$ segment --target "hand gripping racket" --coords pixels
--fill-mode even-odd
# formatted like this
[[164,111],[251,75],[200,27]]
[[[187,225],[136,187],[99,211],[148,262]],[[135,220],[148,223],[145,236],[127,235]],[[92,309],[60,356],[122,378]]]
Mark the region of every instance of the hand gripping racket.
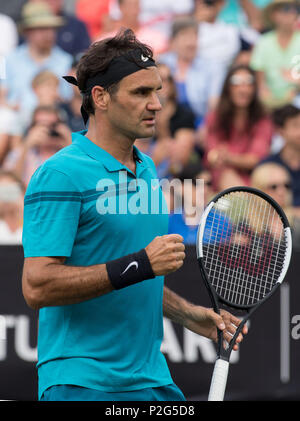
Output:
[[292,248],[291,232],[287,218],[278,204],[270,197],[259,190],[247,187],[235,187],[223,191],[214,197],[207,206],[203,214],[199,225],[197,239],[197,257],[201,273],[209,294],[215,312],[220,313],[220,306],[224,305],[241,311],[243,315],[242,321],[227,347],[223,346],[223,332],[218,329],[218,342],[217,357],[212,378],[208,401],[223,400],[226,386],[229,366],[229,358],[237,337],[246,322],[256,309],[270,297],[282,283],[289,265]]

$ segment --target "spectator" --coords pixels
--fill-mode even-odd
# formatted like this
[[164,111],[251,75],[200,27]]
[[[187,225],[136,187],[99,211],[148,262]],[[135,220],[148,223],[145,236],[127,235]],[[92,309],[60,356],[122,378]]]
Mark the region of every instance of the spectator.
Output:
[[241,65],[232,68],[227,75],[219,103],[215,112],[209,114],[203,131],[205,154],[205,159],[212,171],[215,189],[219,190],[236,185],[248,185],[250,172],[262,158],[268,154],[273,131],[272,121],[267,115],[258,98],[255,74],[249,67]]
[[206,60],[212,60],[216,61],[218,66],[222,66],[223,70],[226,72],[237,54],[239,53],[241,46],[240,36],[238,30],[235,26],[216,20],[219,14],[225,4],[225,0],[194,0],[195,6],[194,15],[199,25],[199,31],[198,35],[199,39],[198,44],[199,49],[198,52],[199,56]]
[[[197,232],[198,230],[199,220],[196,216],[200,214],[195,211],[195,215],[187,214],[191,211],[194,210],[197,204],[197,198],[199,203],[201,197],[196,198],[197,193],[199,195],[203,194],[203,200],[200,205],[204,208],[212,197],[214,193],[212,187],[212,178],[210,173],[207,169],[203,168],[202,164],[198,161],[194,163],[191,163],[184,167],[178,177],[181,182],[182,187],[181,191],[176,191],[175,194],[180,195],[180,203],[182,203],[182,207],[176,209],[176,198],[172,199],[174,203],[172,207],[174,209],[170,212],[169,221],[169,233],[177,233],[183,236],[185,244],[196,244]],[[189,186],[184,186],[184,180],[192,180],[191,187],[192,191],[188,194],[187,189]],[[202,188],[197,189],[197,180],[203,180],[204,185],[202,190]],[[190,203],[186,203],[187,200]]]
[[45,161],[61,149],[71,143],[71,133],[68,127],[61,121],[58,109],[52,106],[39,106],[34,113],[32,123],[28,131],[19,147],[14,149],[7,157],[4,163],[4,168],[15,172],[22,180],[26,186],[35,170]]
[[198,45],[198,24],[193,18],[183,18],[175,21],[172,28],[171,45],[170,51],[160,57],[160,61],[169,67],[176,82],[178,98],[178,102],[191,108],[197,119],[197,126],[201,125],[202,120],[206,113],[216,105],[223,83],[225,74],[215,62],[197,57]]
[[65,12],[63,6],[65,1],[61,0],[30,0],[30,2],[38,2],[43,1],[47,3],[51,9],[54,15],[63,18],[64,24],[59,28],[57,32],[56,43],[59,47],[71,55],[75,55],[86,50],[90,46],[91,40],[85,23],[79,19],[75,16]]
[[172,174],[177,174],[189,161],[194,150],[195,140],[195,134],[194,123],[195,117],[193,113],[182,105],[178,104],[177,99],[176,87],[169,68],[163,64],[158,65],[162,81],[163,87],[158,94],[163,107],[156,117],[156,136],[155,140],[148,140],[148,142],[144,140],[136,141],[136,145],[142,149],[146,153],[146,142],[148,143],[148,151],[157,167],[158,176],[161,178],[170,176]]
[[118,0],[118,3],[120,11],[120,19],[113,21],[113,30],[108,33],[99,34],[99,37],[96,39],[101,39],[112,36],[111,37],[115,36],[118,31],[122,28],[128,28],[132,29],[135,33],[137,37],[141,42],[151,45],[152,50],[156,56],[165,52],[168,48],[168,38],[158,31],[147,26],[142,25],[140,18],[140,0]]
[[300,33],[296,28],[296,23],[299,17],[297,4],[296,0],[275,0],[265,8],[265,15],[274,29],[262,35],[258,43],[254,48],[250,66],[257,72],[260,94],[260,98],[268,107],[273,108],[292,102],[296,95],[299,88],[299,83],[298,79],[294,78],[292,70],[293,62],[293,58],[299,54],[300,37]]
[[56,105],[59,100],[59,79],[55,74],[48,70],[43,70],[37,74],[34,78],[32,82],[32,87],[35,94],[37,98],[37,105]]
[[23,215],[23,203],[25,192],[25,187],[21,180],[12,172],[2,170],[0,173],[0,244],[13,245],[21,245],[22,241]]
[[299,249],[300,249],[300,207],[293,207],[293,201],[292,184],[290,175],[287,169],[281,165],[274,162],[266,162],[256,167],[251,174],[251,183],[252,187],[257,188],[268,194],[270,196],[282,207],[287,216],[291,226],[293,241],[293,247]]
[[35,97],[34,109],[28,108],[19,113],[19,119],[22,129],[22,133],[24,134],[28,128],[32,120],[32,115],[36,107],[41,106],[47,105],[53,106],[57,105],[60,99],[59,92],[59,80],[57,76],[52,72],[48,70],[42,70],[33,78],[32,83],[32,89],[34,93]]
[[[0,13],[0,58],[2,61],[2,57],[7,55],[17,46],[18,42],[18,33],[17,28],[15,23],[10,17]],[[1,67],[2,63],[0,63]]]
[[[34,77],[42,70],[48,69],[54,73],[60,78],[68,72],[71,66],[72,61],[72,57],[55,45],[56,30],[63,24],[62,18],[54,15],[44,2],[36,3],[29,2],[23,7],[21,27],[26,42],[19,46],[7,57],[6,64],[6,78],[4,82],[4,86],[7,91],[7,98],[10,104],[15,104],[19,106],[21,112],[24,110],[33,109],[35,105],[35,96],[31,84]],[[60,88],[60,94],[63,99],[70,99],[72,92],[70,86],[61,79]]]
[[282,107],[273,113],[274,122],[277,130],[283,139],[284,140],[284,144],[281,150],[277,154],[270,155],[259,163],[273,162],[282,165],[289,172],[292,183],[293,201],[293,206],[300,207],[300,109],[290,104]]

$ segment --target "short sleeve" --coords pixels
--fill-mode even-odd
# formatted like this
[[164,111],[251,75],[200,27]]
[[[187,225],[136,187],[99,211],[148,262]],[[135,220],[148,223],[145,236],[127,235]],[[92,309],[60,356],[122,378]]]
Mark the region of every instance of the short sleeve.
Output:
[[79,223],[81,207],[81,193],[76,189],[69,176],[59,171],[53,169],[40,167],[33,175],[27,189],[24,201],[23,245],[25,257],[52,256],[62,256],[67,257],[71,256],[72,251]]

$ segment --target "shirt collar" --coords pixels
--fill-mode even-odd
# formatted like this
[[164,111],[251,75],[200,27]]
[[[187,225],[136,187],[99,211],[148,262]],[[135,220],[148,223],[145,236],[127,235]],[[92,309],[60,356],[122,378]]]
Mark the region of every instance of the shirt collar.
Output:
[[[94,159],[102,163],[109,172],[124,170],[130,171],[127,167],[102,148],[97,145],[85,136],[88,130],[83,130],[78,132],[72,133],[72,143],[78,146],[81,150]],[[136,166],[147,167],[146,163],[143,158],[141,153],[135,145],[133,145],[133,154],[136,161]]]

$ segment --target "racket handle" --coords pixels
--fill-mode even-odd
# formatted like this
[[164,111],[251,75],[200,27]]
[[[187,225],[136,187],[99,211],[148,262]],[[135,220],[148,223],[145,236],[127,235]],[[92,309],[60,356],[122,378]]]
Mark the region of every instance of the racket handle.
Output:
[[226,386],[229,367],[229,362],[219,358],[216,361],[212,378],[211,383],[208,399],[208,401],[223,401]]

